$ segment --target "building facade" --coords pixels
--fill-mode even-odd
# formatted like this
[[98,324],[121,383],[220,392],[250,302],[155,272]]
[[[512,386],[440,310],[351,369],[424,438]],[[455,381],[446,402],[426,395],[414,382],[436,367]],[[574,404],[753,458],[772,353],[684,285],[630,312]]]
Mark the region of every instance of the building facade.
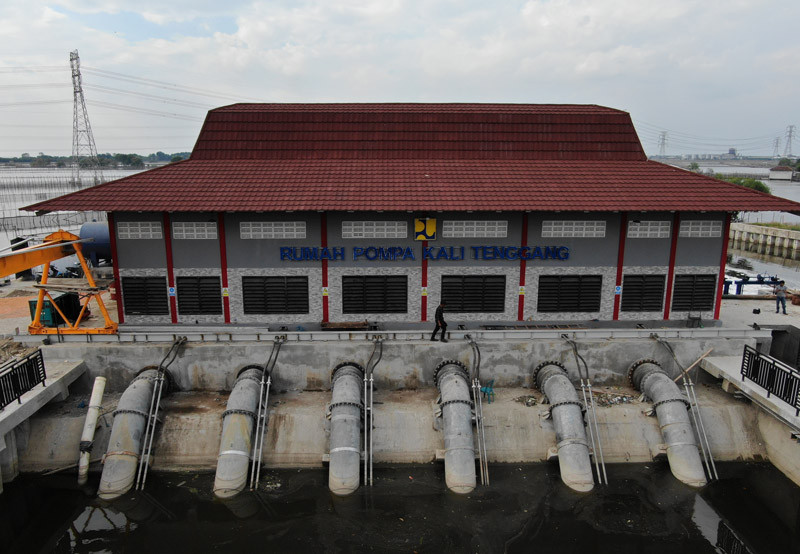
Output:
[[730,220],[734,210],[800,210],[798,204],[647,160],[627,113],[597,106],[354,104],[346,105],[236,105],[211,111],[189,160],[31,206],[34,210],[97,209],[108,211],[121,324],[275,324],[354,321],[409,322],[431,321],[438,302],[445,300],[451,321],[627,321],[718,317]]

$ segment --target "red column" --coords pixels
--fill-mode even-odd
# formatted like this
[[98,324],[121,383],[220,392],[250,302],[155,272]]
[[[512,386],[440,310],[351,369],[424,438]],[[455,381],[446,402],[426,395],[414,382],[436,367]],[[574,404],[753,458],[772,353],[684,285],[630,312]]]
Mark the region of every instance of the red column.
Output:
[[113,269],[114,285],[116,293],[116,303],[117,307],[118,323],[124,323],[123,303],[121,285],[121,281],[119,273],[119,267],[117,255],[117,250],[115,226],[115,221],[113,213],[108,213],[107,218],[109,233]]
[[714,313],[714,319],[718,320],[720,314],[722,295],[725,277],[725,269],[726,265],[730,231],[731,215],[732,214],[728,213],[726,215],[723,234],[723,242],[720,263],[720,269],[717,287],[718,287]]
[[[323,259],[321,262],[322,266],[322,285],[323,289],[322,304],[322,309],[323,313],[322,318],[323,322],[329,322],[329,300],[327,291],[328,289],[328,260]],[[320,216],[321,234],[320,239],[320,244],[322,248],[327,247],[327,217],[326,213],[321,213]]]
[[[523,217],[520,247],[523,248],[527,246],[528,230],[528,214],[523,212]],[[518,298],[518,321],[524,321],[524,311],[525,295],[521,292],[523,288],[520,288],[520,292]],[[520,260],[520,267],[519,286],[524,287],[526,283],[526,260],[521,257]]]
[[[175,286],[175,283],[173,267],[173,257],[171,237],[171,230],[170,217],[168,213],[164,211],[163,216],[164,237],[166,254],[167,273],[168,279],[168,287],[174,290]],[[172,323],[178,324],[176,296],[172,295],[169,298],[171,319]]]
[[[424,294],[421,297],[421,322],[427,322],[427,305],[428,265],[428,261],[423,255],[421,263],[421,285],[425,290]],[[423,252],[428,245],[428,241],[422,241]]]
[[224,321],[226,324],[231,322],[230,313],[230,306],[228,292],[228,283],[227,262],[224,214],[220,212],[218,215],[218,237],[220,248],[221,281],[223,290],[223,299]]
[[673,285],[677,243],[679,234],[680,224],[680,214],[676,212],[673,221],[670,252],[669,264],[667,278],[667,285],[665,295],[665,301],[664,320],[669,320]]
[[[622,213],[620,220],[620,231],[618,251],[617,270],[615,285],[618,287],[622,286],[624,258],[624,254],[627,232],[627,213]],[[621,295],[615,292],[614,301],[613,320],[618,320],[621,300]]]

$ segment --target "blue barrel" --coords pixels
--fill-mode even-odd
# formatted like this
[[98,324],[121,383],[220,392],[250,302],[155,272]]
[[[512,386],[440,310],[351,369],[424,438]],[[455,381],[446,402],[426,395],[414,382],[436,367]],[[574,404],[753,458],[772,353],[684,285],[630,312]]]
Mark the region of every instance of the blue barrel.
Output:
[[111,248],[108,225],[106,222],[93,222],[83,224],[80,230],[79,235],[81,239],[94,239],[90,242],[82,243],[82,250],[85,257],[91,260],[93,266],[99,266],[100,260],[111,261]]

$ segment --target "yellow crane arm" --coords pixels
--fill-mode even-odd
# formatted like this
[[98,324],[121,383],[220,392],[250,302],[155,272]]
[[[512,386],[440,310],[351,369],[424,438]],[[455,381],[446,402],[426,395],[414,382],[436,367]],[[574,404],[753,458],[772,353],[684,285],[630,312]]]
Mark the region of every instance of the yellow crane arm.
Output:
[[[38,245],[33,246],[4,255],[0,257],[0,277],[15,274],[73,254],[75,253],[75,249],[72,245],[79,241],[79,237],[72,235],[76,240],[71,241],[57,240],[50,240]],[[61,233],[68,233],[61,231]]]

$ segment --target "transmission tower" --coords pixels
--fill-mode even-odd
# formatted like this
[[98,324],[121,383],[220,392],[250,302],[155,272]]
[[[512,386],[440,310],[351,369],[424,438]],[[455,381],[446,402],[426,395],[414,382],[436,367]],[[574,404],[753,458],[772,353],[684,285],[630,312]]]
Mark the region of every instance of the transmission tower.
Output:
[[89,119],[82,87],[82,79],[80,69],[80,59],[77,50],[70,52],[70,62],[74,96],[73,119],[73,137],[71,170],[72,168],[72,185],[82,189],[81,172],[81,164],[83,163],[86,169],[92,172],[94,184],[102,183],[102,175]]
[[781,138],[779,137],[775,137],[773,141],[773,153],[772,157],[776,159],[779,158],[780,154],[780,146]]
[[784,157],[790,157],[793,155],[792,150],[792,142],[795,135],[795,125],[788,125],[786,131],[785,135],[786,141],[784,152]]
[[667,135],[667,131],[662,131],[659,133],[658,144],[659,152],[659,156],[664,157],[666,154]]

